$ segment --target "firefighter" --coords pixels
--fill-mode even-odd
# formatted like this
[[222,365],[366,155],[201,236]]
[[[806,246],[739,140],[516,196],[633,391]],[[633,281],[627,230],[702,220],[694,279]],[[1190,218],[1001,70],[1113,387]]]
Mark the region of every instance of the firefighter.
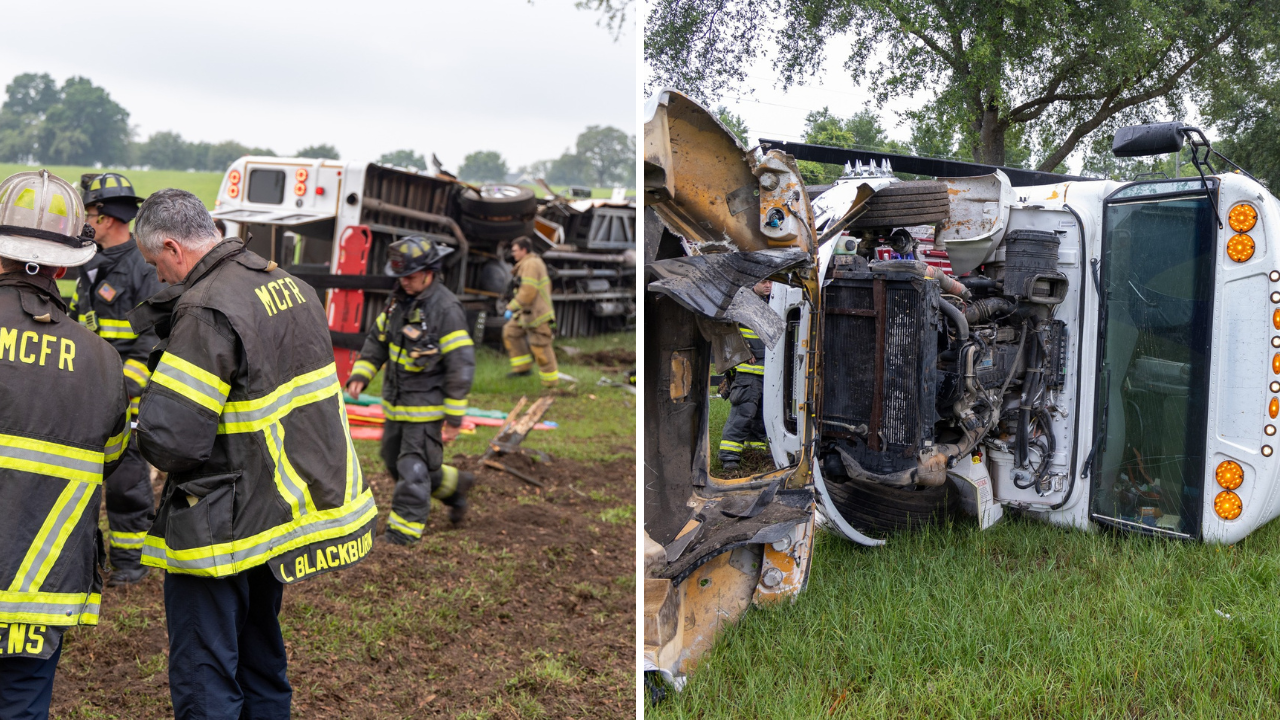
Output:
[[[737,365],[729,388],[730,413],[723,427],[718,456],[724,469],[731,472],[738,470],[742,452],[746,449],[767,450],[767,439],[763,416],[763,382],[765,351],[764,343],[755,332],[745,326],[739,326],[739,332],[754,356],[748,361]],[[753,286],[754,292],[767,300],[771,292],[772,282],[766,279]]]
[[555,316],[550,293],[550,281],[544,262],[532,249],[532,243],[526,236],[512,241],[511,253],[516,262],[513,272],[514,297],[507,306],[506,317],[508,321],[503,327],[503,340],[510,359],[511,375],[529,375],[535,359],[539,367],[543,387],[556,387],[559,377],[554,349],[552,345],[555,326]]
[[142,254],[169,286],[129,314],[134,329],[155,328],[161,341],[150,357],[151,380],[142,397],[135,431],[142,456],[168,474],[156,520],[144,543],[142,563],[165,570],[164,595],[169,641],[169,682],[176,717],[289,717],[291,696],[286,655],[278,617],[285,585],[355,564],[372,548],[377,508],[362,475],[348,428],[322,299],[312,288],[246,248],[239,238],[220,238],[201,200],[184,190],[168,189],[152,194],[140,207],[134,231]]
[[474,348],[461,303],[438,278],[443,259],[453,248],[420,236],[409,236],[390,244],[385,274],[399,278],[399,284],[387,306],[375,321],[375,331],[368,334],[347,384],[347,392],[356,398],[385,363],[386,369],[382,390],[385,421],[381,451],[386,468],[396,483],[385,540],[405,546],[420,541],[433,496],[450,508],[450,521],[456,525],[462,522],[467,510],[467,495],[474,483],[474,475],[443,464],[443,444],[456,438],[466,411],[475,368]]
[[[158,339],[152,330],[137,335],[130,327],[125,314],[161,289],[155,270],[143,260],[129,227],[143,198],[137,196],[127,178],[115,173],[82,175],[83,200],[89,225],[95,230],[94,240],[101,249],[82,269],[71,305],[71,316],[114,346],[124,363],[125,385],[131,400],[131,411],[136,417],[138,400],[150,379],[145,360]],[[113,571],[107,582],[108,587],[138,583],[149,572],[140,562],[143,540],[154,516],[154,501],[149,468],[139,453],[135,441],[131,442],[117,470],[105,480],[105,500],[109,530],[109,557]]]
[[63,632],[73,625],[97,625],[102,581],[97,569],[104,558],[97,522],[101,495],[97,489],[118,464],[129,437],[128,401],[120,357],[108,343],[70,319],[56,283],[66,267],[86,264],[96,251],[84,224],[84,210],[78,191],[69,183],[43,170],[15,174],[0,183],[0,415],[0,559],[0,582],[5,591],[0,598],[0,718],[47,718]]

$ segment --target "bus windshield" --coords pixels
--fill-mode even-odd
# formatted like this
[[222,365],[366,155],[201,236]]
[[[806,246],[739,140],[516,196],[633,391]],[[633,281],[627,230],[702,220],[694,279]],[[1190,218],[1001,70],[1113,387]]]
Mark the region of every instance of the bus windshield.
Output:
[[1095,425],[1098,435],[1094,450],[1091,514],[1095,520],[1127,529],[1192,538],[1198,537],[1205,457],[1211,330],[1217,228],[1211,203],[1202,189],[1193,194],[1170,183],[1140,183],[1123,188],[1109,198],[1105,208],[1102,254],[1102,331]]

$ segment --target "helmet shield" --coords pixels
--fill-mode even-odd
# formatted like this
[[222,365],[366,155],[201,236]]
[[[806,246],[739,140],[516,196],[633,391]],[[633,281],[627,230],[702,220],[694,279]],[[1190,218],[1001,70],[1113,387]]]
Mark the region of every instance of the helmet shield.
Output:
[[96,246],[89,240],[81,239],[85,218],[85,211],[79,194],[71,184],[45,170],[16,173],[0,183],[0,256],[21,261],[61,267],[84,265],[96,253]]
[[388,248],[385,274],[394,277],[403,277],[422,270],[439,271],[443,258],[453,252],[452,248],[440,241],[422,236],[407,236],[391,244]]

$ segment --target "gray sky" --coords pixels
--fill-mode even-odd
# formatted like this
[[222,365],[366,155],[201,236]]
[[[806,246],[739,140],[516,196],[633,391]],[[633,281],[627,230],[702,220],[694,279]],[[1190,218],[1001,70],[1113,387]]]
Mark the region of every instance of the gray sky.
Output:
[[591,12],[573,9],[573,0],[467,0],[463,2],[375,0],[168,2],[144,0],[121,4],[70,0],[51,13],[48,3],[6,3],[5,40],[0,45],[0,82],[25,72],[48,72],[60,82],[73,75],[87,76],[130,112],[139,140],[159,130],[173,130],[189,140],[234,140],[287,155],[306,145],[331,142],[345,159],[374,159],[384,152],[404,148],[437,155],[453,170],[473,150],[499,150],[512,167],[560,155],[587,125],[612,125],[634,135],[636,131],[636,31],[630,29],[617,43]]

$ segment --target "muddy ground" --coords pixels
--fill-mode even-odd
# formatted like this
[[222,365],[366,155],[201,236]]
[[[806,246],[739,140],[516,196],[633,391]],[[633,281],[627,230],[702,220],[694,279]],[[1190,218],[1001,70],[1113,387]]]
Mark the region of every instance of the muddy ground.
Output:
[[[589,465],[559,458],[544,465],[519,456],[505,461],[548,485],[544,491],[458,455],[452,462],[479,475],[470,516],[461,528],[453,529],[438,502],[431,515],[423,544],[409,549],[379,543],[360,565],[286,588],[281,620],[290,656],[289,676],[294,689],[294,718],[538,717],[591,718],[633,717],[634,609],[634,460]],[[53,718],[171,718],[161,577],[155,572],[137,588],[105,590],[100,626],[69,631],[54,691]],[[380,531],[389,510],[392,483],[386,474],[369,474],[380,509]]]

